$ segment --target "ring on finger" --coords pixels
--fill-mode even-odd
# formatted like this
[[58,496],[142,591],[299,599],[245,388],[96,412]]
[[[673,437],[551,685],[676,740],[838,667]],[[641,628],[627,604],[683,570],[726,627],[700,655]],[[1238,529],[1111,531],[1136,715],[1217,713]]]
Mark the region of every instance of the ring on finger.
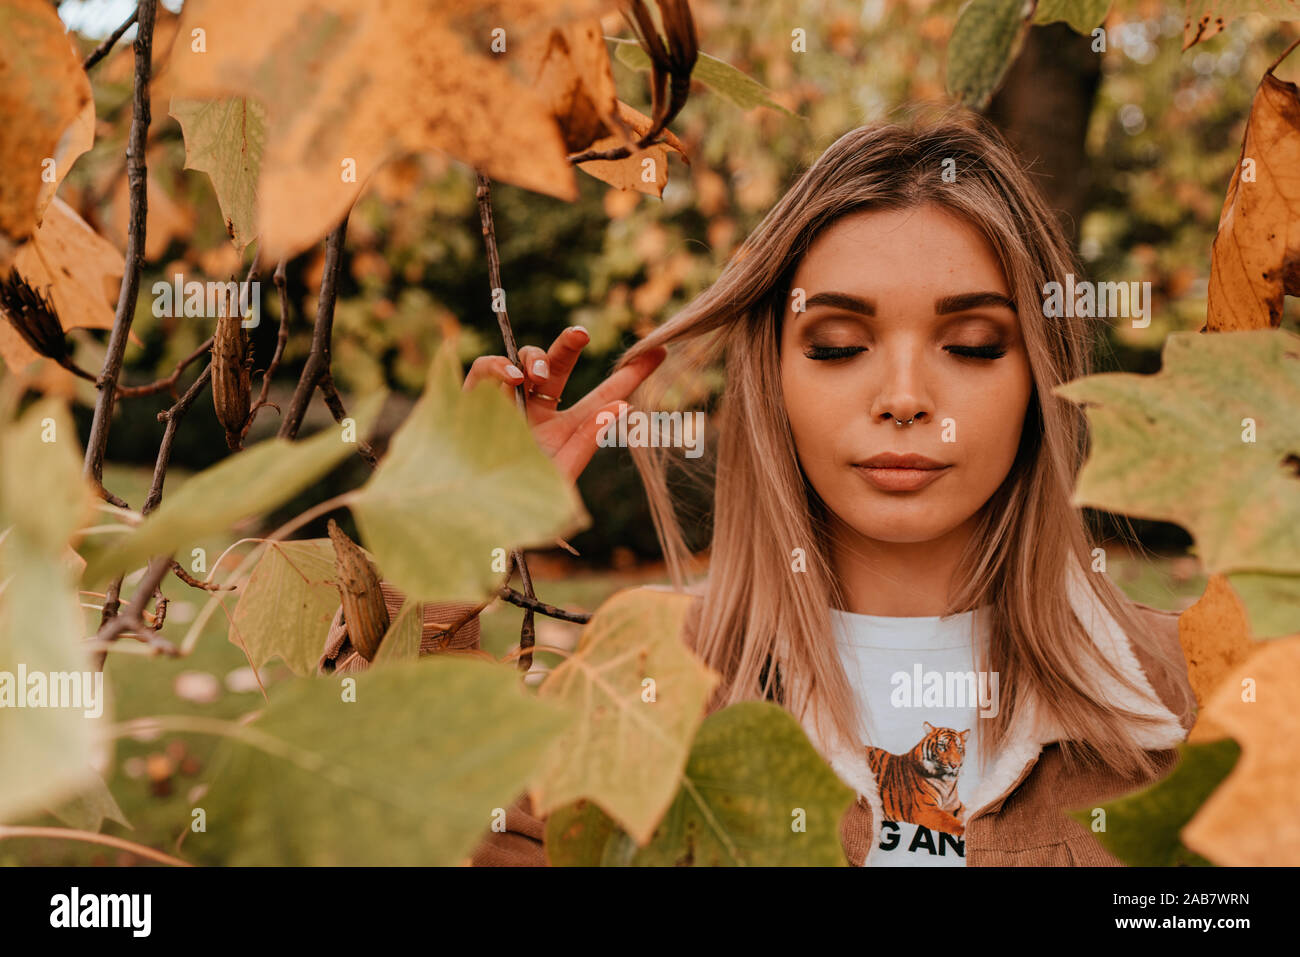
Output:
[[535,390],[531,395],[532,398],[540,399],[546,401],[558,403],[560,397],[551,396]]

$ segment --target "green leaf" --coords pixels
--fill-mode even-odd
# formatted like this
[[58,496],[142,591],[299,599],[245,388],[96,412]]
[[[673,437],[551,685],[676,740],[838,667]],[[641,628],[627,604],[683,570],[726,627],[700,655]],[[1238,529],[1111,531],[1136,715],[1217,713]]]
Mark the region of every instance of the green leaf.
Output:
[[89,785],[100,737],[100,727],[109,720],[102,672],[93,672],[91,659],[84,649],[81,614],[74,578],[66,566],[35,546],[18,528],[10,528],[0,545],[0,822],[7,822],[69,799]]
[[467,600],[489,596],[505,578],[494,566],[494,550],[546,545],[590,523],[575,489],[538,447],[523,417],[494,384],[485,381],[469,392],[462,391],[458,363],[451,345],[444,344],[435,355],[423,395],[393,438],[387,455],[351,504],[365,546],[373,553],[384,578],[416,601]]
[[[1084,406],[1091,425],[1092,447],[1079,479],[1073,502],[1134,516],[1178,523],[1195,538],[1197,553],[1208,573],[1243,573],[1300,576],[1300,441],[1300,338],[1280,329],[1233,332],[1171,334],[1165,345],[1162,371],[1153,375],[1111,373],[1086,377],[1056,388],[1057,394]],[[1294,607],[1277,607],[1271,602],[1295,593],[1289,582],[1282,589],[1248,588],[1241,594],[1256,634],[1268,634],[1275,622],[1294,619]]]
[[9,424],[0,435],[0,530],[11,526],[23,534],[32,545],[51,555],[59,554],[67,545],[70,537],[90,513],[95,496],[82,476],[82,454],[75,425],[64,404],[51,398],[35,403],[15,422]]
[[332,618],[341,603],[335,583],[335,559],[333,547],[328,539],[269,543],[243,588],[234,612],[230,636],[232,643],[242,645],[254,668],[259,668],[271,658],[280,657],[295,674],[306,676],[315,674]]
[[81,473],[81,459],[76,430],[62,402],[44,400],[33,404],[17,421],[0,423],[0,821],[10,821],[64,800],[88,786],[108,708],[101,674],[94,678],[91,659],[84,649],[83,620],[74,575],[68,564],[68,539],[92,507],[92,494]]
[[420,603],[408,600],[404,602],[385,633],[371,666],[395,662],[400,662],[414,660],[419,658],[423,629],[423,615]]
[[[357,450],[355,444],[342,439],[338,426],[331,425],[306,440],[292,442],[278,438],[267,440],[229,457],[197,475],[163,499],[162,504],[129,535],[116,537],[108,547],[82,546],[88,563],[84,579],[89,583],[101,583],[114,575],[142,565],[153,555],[170,554],[208,535],[228,531],[237,521],[263,515],[310,486]],[[364,437],[376,419],[385,397],[381,391],[362,398],[354,414],[356,437]]]
[[[1093,832],[1106,849],[1130,866],[1210,866],[1210,862],[1185,847],[1179,837],[1181,831],[1232,769],[1242,750],[1231,737],[1202,744],[1179,744],[1180,761],[1172,772],[1156,783],[1112,801],[1097,805],[1105,810],[1105,832]],[[1065,812],[1085,826],[1092,828],[1094,807]]]
[[1027,25],[1024,19],[1027,4],[1022,0],[971,0],[961,11],[948,45],[947,88],[950,93],[974,110],[984,110],[1015,57],[1018,45]]
[[215,100],[172,99],[169,112],[181,124],[186,152],[185,167],[207,173],[212,182],[229,234],[240,253],[256,237],[256,189],[266,137],[267,120],[265,110],[256,100],[240,97]]
[[[206,812],[206,832],[189,833],[184,848],[204,862],[238,865],[456,865],[488,834],[495,817],[522,793],[541,753],[570,723],[573,717],[522,689],[515,668],[459,658],[436,656],[416,662],[397,663],[343,678],[299,679],[275,689],[264,713],[249,726],[230,725],[215,780],[199,804]],[[342,700],[353,680],[356,701]]]
[[[742,109],[747,110],[762,106],[772,108],[793,117],[798,115],[770,99],[770,90],[735,67],[713,56],[700,52],[691,75],[692,80],[698,81]],[[605,37],[617,44],[615,54],[617,59],[633,70],[648,71],[652,66],[648,56],[636,41],[623,38]]]
[[103,779],[95,773],[87,787],[65,803],[49,809],[51,813],[69,827],[99,833],[105,819],[114,821],[128,828],[132,828]]
[[1056,21],[1065,21],[1077,34],[1088,35],[1097,27],[1103,23],[1111,5],[1111,0],[1039,0],[1033,20],[1034,24],[1046,24]]
[[642,844],[646,841],[671,802],[710,694],[719,678],[687,648],[680,636],[693,597],[641,588],[619,592],[603,604],[585,627],[575,653],[552,672],[539,689],[539,697],[566,705],[580,715],[579,723],[547,754],[531,796],[540,815],[580,798],[594,799]]
[[[783,709],[767,702],[746,701],[727,707],[705,719],[695,740],[679,792],[649,844],[639,850],[590,802],[568,806],[548,817],[546,836],[547,857],[554,866],[630,864],[641,866],[847,866],[838,831],[841,819],[855,797],[820,757],[794,718]],[[801,819],[807,830],[794,829]]]

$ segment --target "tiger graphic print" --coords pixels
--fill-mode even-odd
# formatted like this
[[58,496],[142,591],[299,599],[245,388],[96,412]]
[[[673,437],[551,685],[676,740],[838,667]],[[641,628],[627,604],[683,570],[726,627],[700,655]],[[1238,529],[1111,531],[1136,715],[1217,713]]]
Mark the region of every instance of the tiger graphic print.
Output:
[[904,821],[958,836],[964,834],[964,825],[961,819],[965,809],[958,795],[957,781],[965,755],[965,744],[970,728],[959,732],[949,728],[937,728],[928,722],[923,723],[928,732],[909,752],[899,755],[871,746],[866,747],[868,763],[876,779],[885,819],[897,822]]

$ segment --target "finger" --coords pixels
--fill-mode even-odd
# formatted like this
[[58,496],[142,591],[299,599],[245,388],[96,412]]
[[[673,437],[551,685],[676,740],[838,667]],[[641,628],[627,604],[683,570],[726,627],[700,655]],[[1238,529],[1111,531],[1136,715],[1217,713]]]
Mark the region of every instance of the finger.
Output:
[[472,389],[480,382],[485,380],[496,381],[503,384],[505,391],[510,392],[525,379],[524,374],[504,356],[489,355],[479,357],[472,363],[464,381],[463,390],[468,391]]
[[577,419],[584,420],[589,416],[594,416],[599,409],[613,401],[626,398],[638,386],[661,364],[666,355],[666,349],[661,347],[648,353],[614,373],[575,404],[568,410]]
[[545,393],[556,396],[561,395],[584,347],[591,341],[586,329],[578,325],[564,329],[555,339],[546,356],[549,368],[549,377],[545,387],[538,388]]
[[590,420],[583,423],[555,455],[553,460],[556,465],[571,481],[575,481],[589,463],[600,443],[602,434],[618,427],[618,418],[628,403],[621,401],[613,401],[594,413]]
[[546,352],[539,347],[531,345],[521,347],[518,351],[519,367],[525,372],[530,388],[553,394],[557,394],[544,388],[550,376]]

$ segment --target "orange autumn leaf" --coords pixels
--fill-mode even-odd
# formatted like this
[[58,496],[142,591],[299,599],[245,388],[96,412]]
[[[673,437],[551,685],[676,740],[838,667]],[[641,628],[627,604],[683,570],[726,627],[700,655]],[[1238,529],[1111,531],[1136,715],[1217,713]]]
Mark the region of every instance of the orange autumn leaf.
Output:
[[562,132],[566,150],[574,154],[588,148],[592,143],[618,129],[616,118],[618,103],[608,52],[599,21],[586,21],[554,28],[540,41],[523,44],[520,55],[526,75],[533,78],[533,87],[548,105]]
[[[74,327],[109,328],[113,325],[114,307],[124,267],[123,257],[112,244],[95,233],[71,207],[56,197],[48,209],[44,221],[31,240],[19,252],[13,263],[14,269],[51,302],[65,331]],[[0,355],[11,369],[22,370],[38,355],[15,334],[0,337]]]
[[[514,74],[501,55],[560,24],[599,15],[613,0],[440,0],[390,0],[361,5],[347,0],[280,0],[272,5],[248,0],[191,0],[185,6],[171,64],[174,96],[192,98],[246,96],[258,99],[268,110],[268,136],[258,183],[258,227],[262,255],[271,260],[295,254],[319,240],[353,204],[363,184],[383,162],[400,155],[439,150],[483,170],[489,177],[567,200],[576,199],[576,187],[560,127],[542,95]],[[203,31],[200,51],[192,37],[195,30]]]
[[[668,155],[670,149],[689,165],[684,145],[672,132],[663,131],[663,141],[642,150],[636,150],[628,157],[618,160],[592,160],[579,164],[578,168],[591,175],[620,189],[633,189],[643,193],[660,197],[667,182]],[[618,117],[630,128],[636,138],[644,135],[651,129],[652,119],[620,101],[618,105]],[[626,139],[621,135],[610,135],[591,144],[591,150],[607,150],[625,145]]]
[[1242,746],[1242,756],[1232,771],[1180,833],[1188,848],[1221,866],[1294,866],[1300,864],[1300,817],[1296,813],[1296,794],[1300,792],[1300,766],[1292,757],[1300,730],[1300,711],[1295,706],[1295,689],[1300,687],[1300,635],[1263,643],[1247,661],[1230,670],[1206,706],[1207,716]]
[[48,202],[58,181],[46,182],[51,173],[60,178],[85,134],[84,110],[91,97],[91,89],[76,50],[53,6],[46,0],[8,0],[0,9],[0,114],[6,118],[0,125],[0,274],[6,275],[20,246],[30,238],[41,218],[40,202]]
[[1180,638],[1188,666],[1189,680],[1201,711],[1188,739],[1195,743],[1223,738],[1225,733],[1204,714],[1206,703],[1227,673],[1247,659],[1256,647],[1250,636],[1246,610],[1223,574],[1210,575],[1205,592],[1197,602],[1183,612],[1179,619]]
[[1279,81],[1270,71],[1264,75],[1253,101],[1240,157],[1227,191],[1212,252],[1206,323],[1210,330],[1240,330],[1280,326],[1284,295],[1300,295],[1300,91],[1294,83]]

